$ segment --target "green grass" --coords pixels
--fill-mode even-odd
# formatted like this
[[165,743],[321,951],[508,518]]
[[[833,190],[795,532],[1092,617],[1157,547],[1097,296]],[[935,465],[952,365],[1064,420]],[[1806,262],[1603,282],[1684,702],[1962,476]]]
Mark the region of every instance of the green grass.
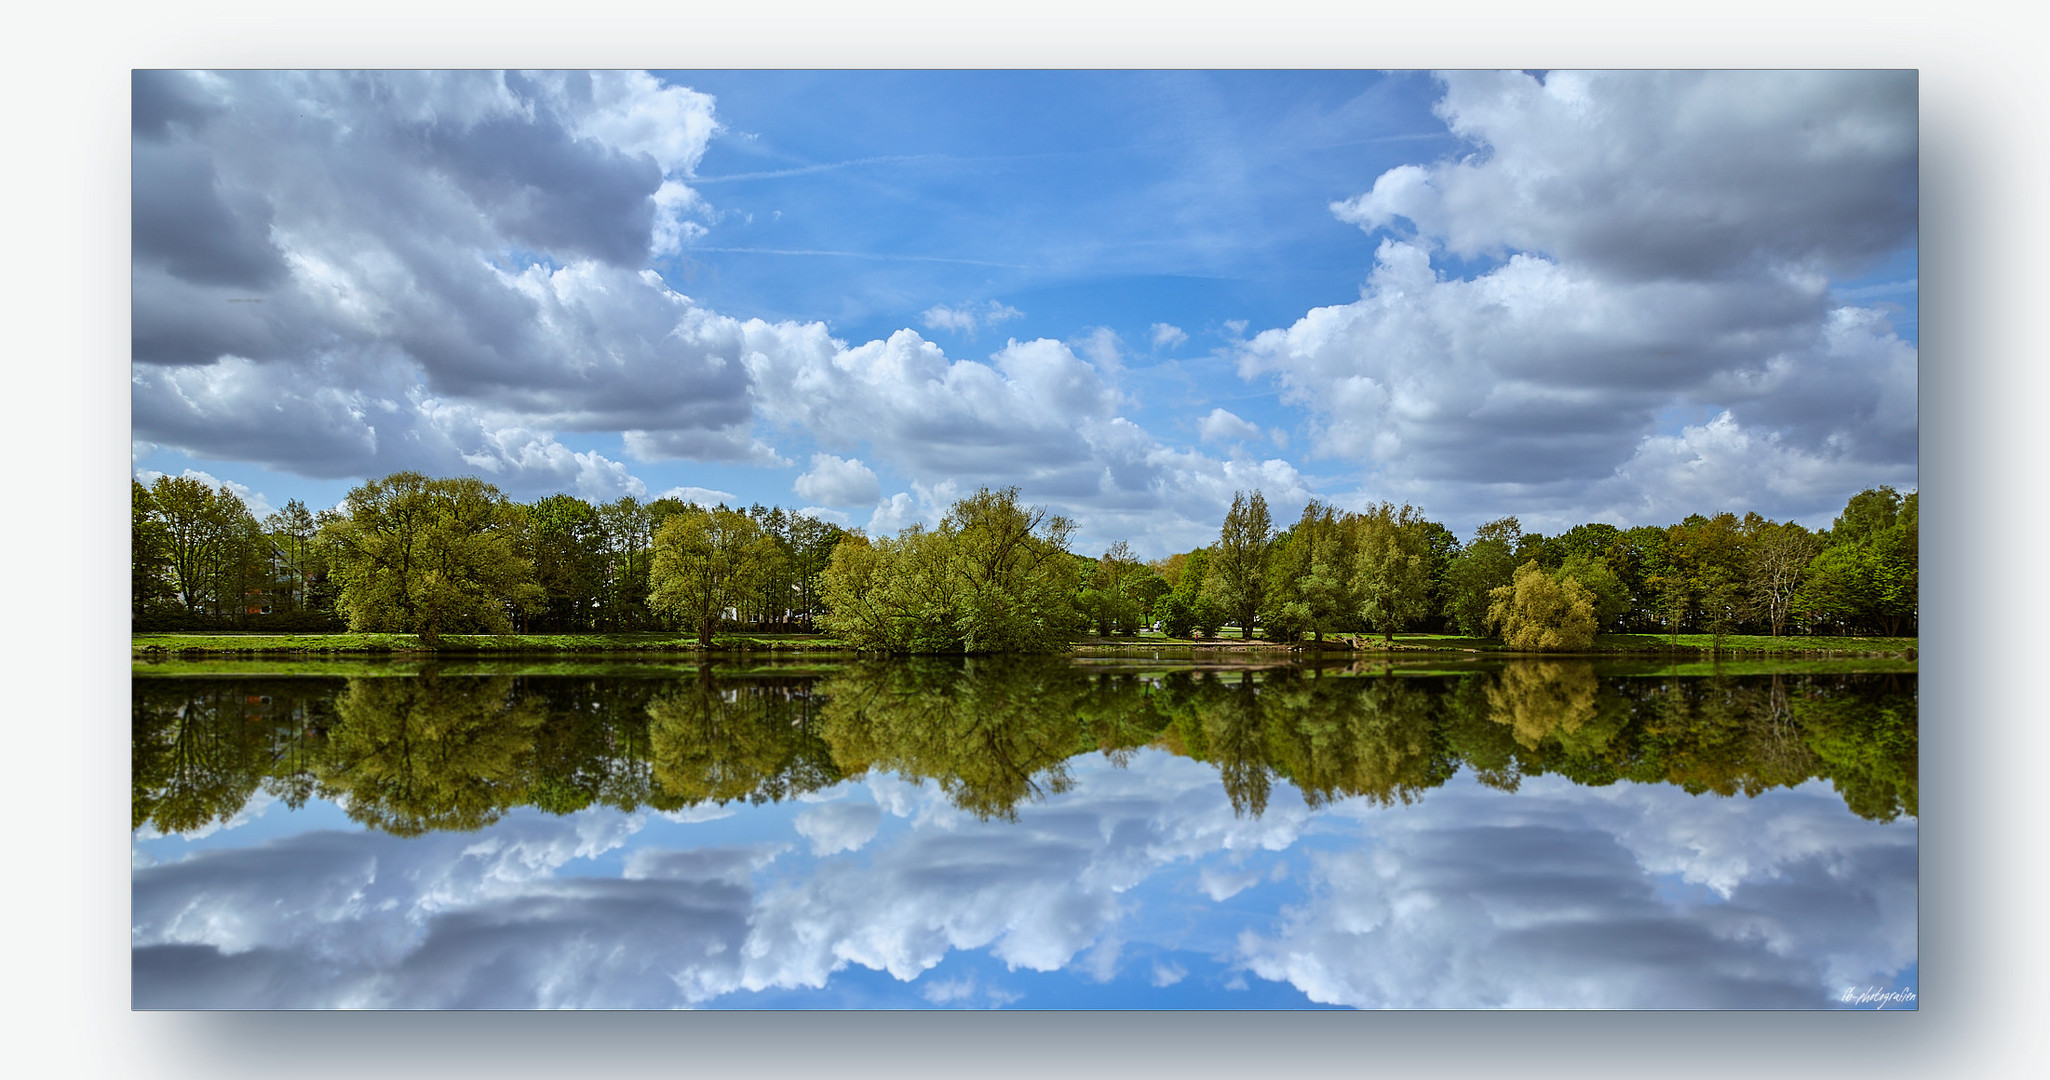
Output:
[[[1854,637],[1726,635],[1719,648],[1712,634],[1653,635],[1647,634],[1603,634],[1582,654],[1681,655],[1692,657],[1791,656],[1899,657],[1912,660],[1919,646],[1917,637]],[[1250,644],[1232,636],[1209,640],[1172,639],[1151,632],[1128,638],[1088,638],[1076,645],[1079,652],[1118,652],[1170,647],[1238,647]],[[1394,636],[1394,651],[1431,651],[1503,654],[1512,652],[1500,640],[1441,634],[1398,634]],[[1345,650],[1345,639],[1357,640],[1361,653],[1385,650],[1380,635],[1327,635],[1326,650]],[[1263,638],[1249,643],[1258,646],[1271,645]]]
[[[666,632],[594,634],[445,635],[438,647],[424,646],[416,635],[367,633],[289,634],[231,633],[141,633],[132,635],[132,658],[140,661],[175,656],[387,656],[396,657],[585,654],[700,654],[694,635]],[[811,651],[849,651],[840,641],[817,635],[789,634],[724,634],[716,636],[710,652]]]

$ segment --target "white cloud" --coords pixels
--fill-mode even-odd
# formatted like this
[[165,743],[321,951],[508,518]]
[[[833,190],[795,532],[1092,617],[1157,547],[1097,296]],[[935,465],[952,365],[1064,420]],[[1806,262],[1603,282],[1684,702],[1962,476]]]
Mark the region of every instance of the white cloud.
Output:
[[138,439],[318,476],[368,475],[400,468],[460,472],[465,458],[522,494],[559,481],[581,492],[630,491],[634,482],[599,460],[560,461],[551,445],[554,431],[629,431],[636,456],[774,460],[745,434],[752,416],[743,352],[801,346],[805,328],[733,320],[702,309],[644,269],[649,246],[673,249],[708,210],[685,183],[716,126],[710,97],[638,73],[342,72],[139,73],[134,148],[139,174],[134,211],[134,424]]
[[1154,323],[1151,327],[1151,339],[1154,350],[1176,348],[1188,341],[1188,335],[1180,328],[1167,323]]
[[811,852],[816,856],[825,856],[859,849],[876,836],[882,811],[872,803],[835,802],[819,806],[799,814],[794,823],[797,832],[811,842]]
[[1198,423],[1199,438],[1205,442],[1239,441],[1259,438],[1262,432],[1258,426],[1220,407],[1214,409]]
[[676,486],[662,491],[656,498],[673,498],[706,507],[722,504],[733,506],[738,502],[738,496],[731,492],[694,486]]
[[928,330],[958,333],[972,340],[979,329],[1022,317],[1024,313],[1016,308],[992,300],[980,307],[965,305],[958,309],[938,304],[921,313],[921,321]]
[[[1557,777],[1539,777],[1511,796],[1466,783],[1434,792],[1424,814],[1374,815],[1376,845],[1311,856],[1312,897],[1289,909],[1274,936],[1248,931],[1238,951],[1253,973],[1293,984],[1315,1001],[1365,1008],[1819,1008],[1840,988],[1885,977],[1916,960],[1916,830],[1912,821],[1879,826],[1852,818],[1824,780],[1743,800],[1691,797],[1663,784],[1580,789]],[[1726,904],[1676,900],[1661,894],[1657,879],[1668,875],[1717,889]]]
[[[1856,820],[1824,780],[1748,798],[1696,797],[1668,784],[1581,788],[1554,776],[1527,777],[1514,795],[1460,777],[1411,807],[1335,802],[1316,814],[1279,792],[1257,819],[1235,813],[1211,765],[1145,750],[1119,768],[1096,754],[1071,761],[1068,791],[1021,807],[1016,823],[975,821],[936,786],[875,774],[800,812],[794,826],[822,854],[860,849],[861,857],[789,862],[786,843],[660,847],[636,838],[651,816],[592,810],[560,818],[522,810],[477,833],[398,838],[375,832],[315,831],[135,868],[132,923],[138,1007],[676,1008],[747,990],[821,988],[850,964],[917,981],[957,951],[981,951],[1014,968],[1111,973],[1124,942],[1168,946],[1144,896],[1163,889],[1184,904],[1186,874],[1212,869],[1222,898],[1236,894],[1225,878],[1264,878],[1251,854],[1291,850],[1309,865],[1303,898],[1230,950],[1248,973],[1293,984],[1316,1001],[1371,1007],[1818,1007],[1838,988],[1895,972],[1916,959],[1916,823]],[[935,1004],[1003,1003],[1015,997],[966,975],[917,986]],[[1154,954],[1149,981],[1165,987],[1186,978],[1185,960]],[[589,876],[595,860],[625,848],[619,877]],[[1669,879],[1695,884],[1711,895],[1676,898],[1662,891]],[[877,834],[883,812],[907,824]]]
[[879,482],[875,472],[858,459],[845,459],[821,452],[812,456],[810,470],[800,475],[794,483],[794,490],[800,497],[829,505],[842,507],[875,503],[880,496]]
[[[1311,453],[1355,465],[1364,497],[1411,499],[1439,518],[1471,524],[1513,506],[1529,527],[1558,528],[1599,517],[1628,523],[1669,521],[1664,513],[1754,509],[1776,516],[1817,516],[1860,487],[1913,476],[1917,430],[1915,353],[1873,309],[1831,307],[1829,275],[1855,272],[1912,243],[1916,219],[1914,78],[1910,72],[1623,72],[1532,76],[1451,73],[1438,112],[1477,152],[1430,165],[1393,168],[1334,212],[1382,239],[1359,301],[1311,310],[1291,326],[1259,333],[1238,352],[1243,375],[1276,377],[1288,402],[1310,411]],[[1672,417],[1720,415],[1722,447],[1736,430],[1792,474],[1703,464],[1686,487],[1712,504],[1666,498],[1678,439],[1704,449],[1708,431],[1679,434]],[[1433,260],[1444,253],[1497,262],[1467,278],[1448,276]]]
[[[210,490],[218,490],[224,487],[238,497],[253,516],[261,520],[276,510],[264,495],[239,482],[222,480],[205,471],[186,467],[180,474],[181,478],[196,480]],[[134,477],[147,487],[166,474],[158,470],[142,469],[133,471]]]

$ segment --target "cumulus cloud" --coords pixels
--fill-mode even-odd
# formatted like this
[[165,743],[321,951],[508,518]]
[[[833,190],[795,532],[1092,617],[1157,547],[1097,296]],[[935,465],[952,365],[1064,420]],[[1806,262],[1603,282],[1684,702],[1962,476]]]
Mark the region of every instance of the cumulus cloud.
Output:
[[203,456],[240,458],[316,477],[350,476],[406,467],[443,472],[478,470],[516,491],[632,492],[622,466],[555,446],[555,432],[633,432],[628,446],[640,458],[764,459],[747,434],[751,416],[744,352],[802,346],[806,328],[721,317],[669,289],[645,266],[651,251],[673,251],[705,207],[688,182],[716,125],[711,97],[634,72],[524,74],[480,72],[146,72],[135,76],[133,308],[135,434]]
[[686,502],[708,507],[724,504],[730,506],[738,502],[738,497],[733,493],[721,490],[692,486],[676,486],[661,492],[656,498],[674,498]]
[[[1294,325],[1257,334],[1239,353],[1242,374],[1278,378],[1286,400],[1310,411],[1313,453],[1358,464],[1365,491],[1419,501],[1437,514],[1476,520],[1509,505],[1536,527],[1558,527],[1600,515],[1628,523],[1664,520],[1658,462],[1673,459],[1672,439],[1702,441],[1670,426],[1673,415],[1728,413],[1722,427],[1801,464],[1796,472],[1819,481],[1756,488],[1734,468],[1704,463],[1693,491],[1716,498],[1685,511],[1753,508],[1788,517],[1823,514],[1858,487],[1912,475],[1917,431],[1915,349],[1894,334],[1879,310],[1837,305],[1828,285],[1912,244],[1917,217],[1915,80],[1912,72],[1618,72],[1591,74],[1450,73],[1437,112],[1474,152],[1433,164],[1393,168],[1333,212],[1382,238],[1359,301],[1310,311]],[[1434,260],[1444,252],[1493,264],[1469,277],[1449,276]]]
[[1176,348],[1188,341],[1188,335],[1180,328],[1168,323],[1153,323],[1151,327],[1151,341],[1155,350]]
[[1199,438],[1205,442],[1239,441],[1258,438],[1262,432],[1258,426],[1220,407],[1214,409],[1198,423]]
[[[1661,785],[1582,789],[1553,776],[1512,796],[1467,785],[1434,793],[1427,814],[1376,815],[1376,846],[1312,854],[1312,895],[1289,909],[1277,934],[1243,934],[1238,953],[1255,974],[1293,983],[1314,1001],[1366,1008],[1824,1008],[1841,986],[1883,981],[1916,960],[1916,827],[1910,820],[1880,827],[1851,818],[1823,781],[1738,801],[1689,798]],[[1699,903],[1675,898],[1660,888],[1664,877],[1711,886],[1726,903]]]
[[[188,468],[180,474],[182,478],[196,480],[212,491],[226,488],[238,497],[253,516],[260,520],[276,511],[264,495],[239,482],[221,480],[206,471]],[[166,474],[158,470],[140,469],[134,471],[134,478],[147,486]]]
[[820,806],[798,815],[794,822],[797,832],[811,842],[812,854],[822,856],[857,850],[874,838],[879,827],[881,811],[874,803],[852,803],[836,802]]
[[875,503],[880,496],[880,484],[875,472],[858,459],[845,459],[822,453],[813,455],[810,469],[798,477],[794,483],[794,491],[801,497],[831,506],[843,507]]
[[1029,501],[1048,504],[1077,520],[1087,546],[1126,538],[1143,550],[1163,553],[1208,540],[1235,490],[1265,489],[1270,499],[1285,502],[1309,498],[1309,483],[1286,460],[1228,461],[1170,448],[1119,413],[1120,394],[1102,370],[1065,343],[1046,339],[1009,342],[985,362],[953,359],[914,331],[901,329],[889,338],[843,349],[754,353],[749,358],[762,414],[840,451],[859,449],[912,478],[925,503],[902,491],[878,507],[870,531],[891,532],[912,520],[935,521],[953,499],[982,486],[1020,485]]
[[1003,322],[1023,317],[1024,312],[993,299],[982,306],[964,305],[958,308],[936,305],[921,313],[921,321],[928,330],[958,333],[972,340],[979,328],[995,326]]
[[[1282,875],[1270,852],[1307,862],[1301,899],[1225,948],[1227,965],[1297,987],[1315,1001],[1372,1007],[1759,1007],[1825,1005],[1837,988],[1886,978],[1916,960],[1916,824],[1859,821],[1823,781],[1747,799],[1698,798],[1666,784],[1578,788],[1556,777],[1531,777],[1512,795],[1460,778],[1413,807],[1337,802],[1318,812],[1277,797],[1257,819],[1235,814],[1210,765],[1146,750],[1120,769],[1097,755],[1070,762],[1072,787],[1006,822],[976,821],[935,786],[877,774],[803,810],[791,824],[819,859],[777,841],[689,846],[642,837],[649,816],[594,809],[562,818],[523,810],[477,833],[400,838],[373,832],[309,831],[136,868],[132,901],[135,1003],[140,1007],[660,1008],[704,1003],[741,991],[821,989],[849,965],[887,972],[934,1004],[1004,1004],[1014,993],[966,974],[923,982],[952,952],[979,951],[1010,967],[1111,978],[1125,942],[1143,945],[1153,986],[1179,984],[1201,954],[1169,951],[1155,902],[1184,911],[1192,877],[1217,901]],[[601,856],[619,861],[616,877],[590,873]],[[883,813],[904,823],[881,834]]]

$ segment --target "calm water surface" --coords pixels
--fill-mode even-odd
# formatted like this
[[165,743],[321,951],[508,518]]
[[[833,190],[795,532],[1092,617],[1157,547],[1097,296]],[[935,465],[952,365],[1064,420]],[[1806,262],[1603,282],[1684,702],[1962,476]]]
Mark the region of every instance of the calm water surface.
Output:
[[1676,675],[1648,667],[1526,661],[1439,673],[1084,664],[1062,661],[889,663],[756,671],[625,665],[541,668],[336,666],[341,675],[137,674],[133,681],[132,1000],[138,1008],[1836,1008],[1847,990],[1914,991],[1917,979],[1916,677],[1911,673]]

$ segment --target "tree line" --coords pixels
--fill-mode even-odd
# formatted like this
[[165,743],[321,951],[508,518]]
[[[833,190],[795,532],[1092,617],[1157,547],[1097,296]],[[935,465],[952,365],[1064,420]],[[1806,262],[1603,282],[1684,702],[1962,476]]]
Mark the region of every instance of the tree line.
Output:
[[340,629],[417,633],[431,642],[448,633],[637,631],[683,627],[709,634],[721,622],[810,631],[824,562],[847,531],[819,519],[770,507],[705,507],[673,497],[644,502],[629,496],[599,506],[563,493],[521,504],[474,477],[436,478],[403,471],[359,486],[336,508],[312,513],[297,499],[259,521],[232,490],[181,477],[160,477],[148,486],[132,480],[132,613],[135,629]]
[[1598,633],[1914,634],[1917,620],[1917,495],[1882,486],[1857,493],[1826,530],[1725,512],[1662,527],[1580,524],[1553,536],[1523,531],[1514,516],[1485,523],[1465,541],[1412,506],[1381,503],[1352,511],[1313,499],[1292,524],[1278,529],[1261,491],[1237,493],[1214,542],[1148,563],[1121,540],[1093,559],[1070,551],[1073,522],[1020,500],[1018,489],[985,489],[958,501],[938,523],[875,538],[777,507],[705,507],[673,498],[594,505],[563,493],[519,504],[476,477],[436,478],[405,471],[357,486],[337,509],[311,513],[297,499],[259,522],[233,491],[171,476],[133,485],[133,612],[136,629],[329,628],[416,634],[684,630],[708,646],[722,626],[826,631],[863,650],[905,654],[1046,652],[1086,634],[1129,635],[1154,627],[1175,638],[1250,638],[1322,644],[1330,636],[1436,633],[1498,638],[1515,649],[1584,649]]

